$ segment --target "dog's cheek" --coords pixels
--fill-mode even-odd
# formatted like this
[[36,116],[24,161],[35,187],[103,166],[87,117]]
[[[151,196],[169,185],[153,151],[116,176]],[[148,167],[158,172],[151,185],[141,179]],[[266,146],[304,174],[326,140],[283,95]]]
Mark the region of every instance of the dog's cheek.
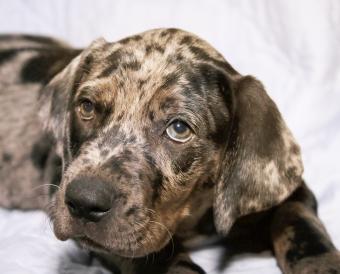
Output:
[[[171,151],[169,156],[172,158],[172,168],[174,175],[190,173],[195,166],[195,162],[199,162],[200,158],[201,151],[200,147],[193,147],[177,147]],[[177,145],[181,146],[181,144]]]
[[70,148],[72,156],[73,157],[75,157],[78,153],[82,144],[86,141],[88,141],[96,137],[95,131],[92,129],[90,124],[88,124],[82,123],[75,112],[71,112],[70,125]]

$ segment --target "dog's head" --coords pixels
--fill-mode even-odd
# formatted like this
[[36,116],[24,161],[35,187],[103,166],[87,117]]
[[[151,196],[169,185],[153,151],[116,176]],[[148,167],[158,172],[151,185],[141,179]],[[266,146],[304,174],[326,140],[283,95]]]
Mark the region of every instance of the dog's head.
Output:
[[47,121],[47,128],[54,132],[63,162],[63,175],[60,189],[56,195],[54,221],[55,234],[61,239],[73,238],[92,249],[128,256],[141,256],[160,249],[169,241],[169,235],[194,226],[208,208],[213,206],[216,226],[219,232],[226,233],[237,217],[272,207],[286,198],[300,183],[302,167],[299,149],[275,105],[266,93],[262,85],[254,77],[240,75],[228,64],[220,54],[204,41],[189,33],[173,29],[161,29],[149,31],[114,43],[108,43],[102,39],[96,41],[71,62],[65,69],[54,78],[46,88],[41,99],[44,105],[40,115]]

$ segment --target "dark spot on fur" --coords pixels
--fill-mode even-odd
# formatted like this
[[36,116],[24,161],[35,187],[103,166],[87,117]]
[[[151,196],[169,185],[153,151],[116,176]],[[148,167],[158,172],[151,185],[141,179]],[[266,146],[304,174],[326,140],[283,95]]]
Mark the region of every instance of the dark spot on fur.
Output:
[[177,55],[176,53],[176,60],[177,62],[181,62],[184,58],[182,54],[178,53]]
[[214,187],[215,185],[215,184],[210,178],[204,182],[202,186],[204,189],[210,189]]
[[109,55],[106,59],[107,63],[109,64],[103,71],[100,75],[99,77],[107,77],[113,73],[117,69],[120,64],[122,60],[123,51],[120,48]]
[[137,242],[141,242],[144,238],[145,237],[141,235],[139,236],[138,236],[136,240]]
[[299,145],[293,144],[290,149],[290,151],[292,154],[299,155],[300,154],[300,150],[298,146]]
[[169,43],[173,38],[175,33],[176,33],[180,30],[176,29],[165,29],[167,30],[163,30],[160,34],[160,38],[166,39],[165,43]]
[[131,144],[135,143],[137,139],[138,138],[134,135],[132,135],[127,138],[126,139],[124,143]]
[[115,197],[115,200],[124,206],[127,204],[127,200],[128,200],[127,194],[120,192],[121,193],[117,193]]
[[180,44],[181,45],[185,45],[192,44],[193,40],[193,37],[189,36],[185,36],[181,39]]
[[125,112],[123,112],[119,114],[117,118],[117,121],[121,121],[123,117],[124,113]]
[[[142,64],[131,56],[128,56],[126,52],[125,53],[122,49],[118,49],[112,53],[106,58],[106,62],[109,64],[103,71],[100,75],[99,77],[107,77],[114,73],[120,66],[123,69],[136,71],[141,69]],[[124,58],[122,57],[125,56]],[[130,57],[128,58],[125,57]]]
[[94,56],[91,54],[89,54],[85,57],[83,62],[79,64],[79,66],[76,71],[75,75],[74,82],[72,89],[72,96],[76,92],[83,81],[87,78],[91,71],[91,67],[92,67],[94,60]]
[[163,54],[165,49],[158,44],[156,43],[152,44],[150,44],[146,45],[145,50],[146,55],[150,55],[148,54],[155,52],[160,52],[158,53]]
[[148,116],[150,120],[150,121],[154,121],[154,117],[155,117],[154,111],[150,111],[148,115]]
[[164,82],[160,85],[159,90],[164,90],[169,88],[178,83],[179,77],[181,76],[177,73],[174,72],[167,75],[161,80]]
[[159,108],[161,109],[159,110],[165,111],[170,108],[176,103],[176,99],[172,97],[166,97],[160,104]]
[[190,47],[189,45],[189,49],[191,52],[197,59],[205,61],[211,61],[212,59],[206,51],[201,48],[200,48],[196,46],[191,45]]
[[214,223],[214,218],[213,209],[211,208],[209,208],[199,221],[197,225],[196,224],[196,229],[199,234],[210,235],[214,234],[216,233],[216,229]]
[[148,164],[149,162],[149,166],[150,164],[152,168],[154,168],[156,164],[155,160],[154,159],[150,154],[145,151],[144,150],[143,155],[144,157],[147,162]]
[[18,51],[16,50],[10,49],[12,50],[4,50],[0,51],[0,65],[12,59],[13,58],[14,58]]
[[121,64],[122,68],[124,69],[136,71],[140,70],[142,65],[141,64],[139,61],[135,60],[131,60],[131,61],[124,63]]
[[172,165],[172,167],[174,171],[175,174],[184,173],[188,172],[190,169],[195,160],[197,153],[188,149],[186,150],[181,152],[180,156],[177,157],[174,161]]
[[2,160],[5,162],[10,163],[12,160],[13,156],[10,154],[6,152],[4,152],[2,156]]
[[138,158],[133,154],[131,150],[125,149],[122,153],[118,155],[114,155],[108,159],[104,165],[103,166],[104,169],[108,169],[115,173],[118,179],[122,178],[127,179],[131,179],[131,175],[128,169],[125,165],[126,163],[137,162]]
[[158,169],[156,172],[156,174],[154,180],[152,182],[153,195],[152,196],[152,203],[153,205],[158,198],[159,198],[161,190],[162,189],[164,188],[163,184],[164,180],[164,178],[162,174]]
[[135,214],[135,213],[138,209],[138,207],[137,206],[133,206],[131,207],[126,211],[125,215],[128,216]]
[[286,170],[286,174],[285,174],[287,178],[289,178],[291,180],[297,180],[300,176],[297,172],[296,167],[291,167]]
[[231,74],[237,74],[237,72],[233,69],[231,65],[225,61],[218,60],[212,57],[203,49],[196,46],[189,46],[189,49],[194,56],[199,60],[211,63],[215,66],[224,70]]
[[290,247],[286,254],[286,258],[289,263],[293,265],[300,260],[307,257],[312,257],[320,255],[335,249],[331,242],[326,242],[317,230],[307,221],[303,219],[297,219],[291,224],[294,228],[294,235],[292,239],[290,239],[291,246]]
[[119,43],[123,44],[127,44],[131,42],[132,40],[132,38],[131,37],[127,37],[127,38],[122,39],[118,41]]
[[146,79],[143,80],[139,79],[138,82],[138,88],[141,89],[142,89],[142,88],[145,84],[147,81]]
[[45,168],[48,158],[55,141],[53,137],[49,134],[44,134],[35,144],[34,142],[31,152],[31,158],[33,163],[36,168],[41,169],[41,170]]
[[174,34],[180,31],[179,30],[179,29],[174,28],[171,28],[167,29],[168,34]]
[[203,98],[205,97],[204,90],[205,90],[210,92],[216,88],[216,83],[211,81],[210,82],[209,75],[207,74],[201,73],[201,71],[189,71],[185,73],[184,74],[185,79],[186,77],[188,83],[184,85],[183,90],[183,94],[184,94],[189,98],[191,98],[193,94],[196,94]]
[[89,69],[89,65],[90,66],[93,64],[94,60],[94,59],[93,55],[89,54],[85,57],[84,62],[82,65],[82,69]]
[[104,149],[100,151],[100,155],[104,157],[108,155],[109,151],[108,149]]
[[63,69],[74,57],[80,53],[80,50],[73,50],[67,49],[56,48],[52,49],[43,51],[41,49],[37,56],[33,57],[26,62],[21,71],[21,79],[25,82],[40,82],[47,83],[52,77]]
[[125,164],[125,159],[122,158],[118,156],[113,156],[108,160],[107,160],[105,164],[103,166],[104,169],[109,169],[114,172],[120,176],[123,176],[125,179],[128,174],[126,170],[123,166],[124,162]]
[[57,185],[58,186],[60,185],[62,176],[62,160],[58,155],[54,154],[50,159],[49,161],[50,171],[49,177],[51,178],[50,181],[51,185],[49,189],[49,195],[51,195],[57,191],[58,189]]

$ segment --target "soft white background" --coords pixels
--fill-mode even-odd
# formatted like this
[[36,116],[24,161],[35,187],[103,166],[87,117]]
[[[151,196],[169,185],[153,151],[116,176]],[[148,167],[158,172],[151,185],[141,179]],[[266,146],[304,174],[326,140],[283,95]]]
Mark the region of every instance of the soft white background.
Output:
[[[207,40],[220,51],[240,73],[256,75],[264,84],[270,95],[278,105],[283,115],[302,147],[305,170],[305,178],[317,196],[319,203],[319,213],[336,245],[340,249],[340,170],[339,166],[340,142],[340,1],[314,0],[245,1],[239,0],[182,0],[146,0],[142,1],[106,0],[55,0],[51,1],[25,0],[0,1],[0,33],[23,33],[44,34],[59,37],[78,47],[86,46],[96,37],[103,36],[108,40],[116,40],[151,28],[166,27],[178,27],[194,32]],[[71,242],[62,243],[54,239],[49,223],[45,215],[39,212],[31,213],[11,212],[0,209],[0,273],[25,273],[49,274],[57,273],[60,264],[64,265],[64,273],[71,264],[73,268],[76,262],[86,263],[86,254],[80,253]],[[232,263],[223,273],[280,273],[273,259],[266,254],[259,256],[245,256]],[[208,273],[216,273],[217,250],[194,253],[194,259],[204,266]],[[94,268],[84,267],[91,272]],[[78,273],[85,273],[84,269]]]

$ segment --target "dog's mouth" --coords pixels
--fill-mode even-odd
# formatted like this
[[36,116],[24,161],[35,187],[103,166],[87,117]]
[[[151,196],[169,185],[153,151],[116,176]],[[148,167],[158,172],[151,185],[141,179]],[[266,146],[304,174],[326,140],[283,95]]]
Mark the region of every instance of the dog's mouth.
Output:
[[82,236],[80,237],[75,237],[74,239],[78,244],[84,248],[91,250],[94,250],[102,252],[109,252],[109,250],[107,248],[95,241],[86,236]]
[[129,222],[118,218],[114,220],[105,220],[102,222],[85,222],[81,219],[72,217],[68,212],[66,207],[62,204],[52,217],[54,232],[57,238],[64,241],[72,238],[80,247],[89,250],[100,253],[118,255],[124,257],[141,257],[161,249],[170,241],[171,235],[168,229],[157,221],[151,221],[150,216],[146,216],[143,220],[138,219],[139,223]]

